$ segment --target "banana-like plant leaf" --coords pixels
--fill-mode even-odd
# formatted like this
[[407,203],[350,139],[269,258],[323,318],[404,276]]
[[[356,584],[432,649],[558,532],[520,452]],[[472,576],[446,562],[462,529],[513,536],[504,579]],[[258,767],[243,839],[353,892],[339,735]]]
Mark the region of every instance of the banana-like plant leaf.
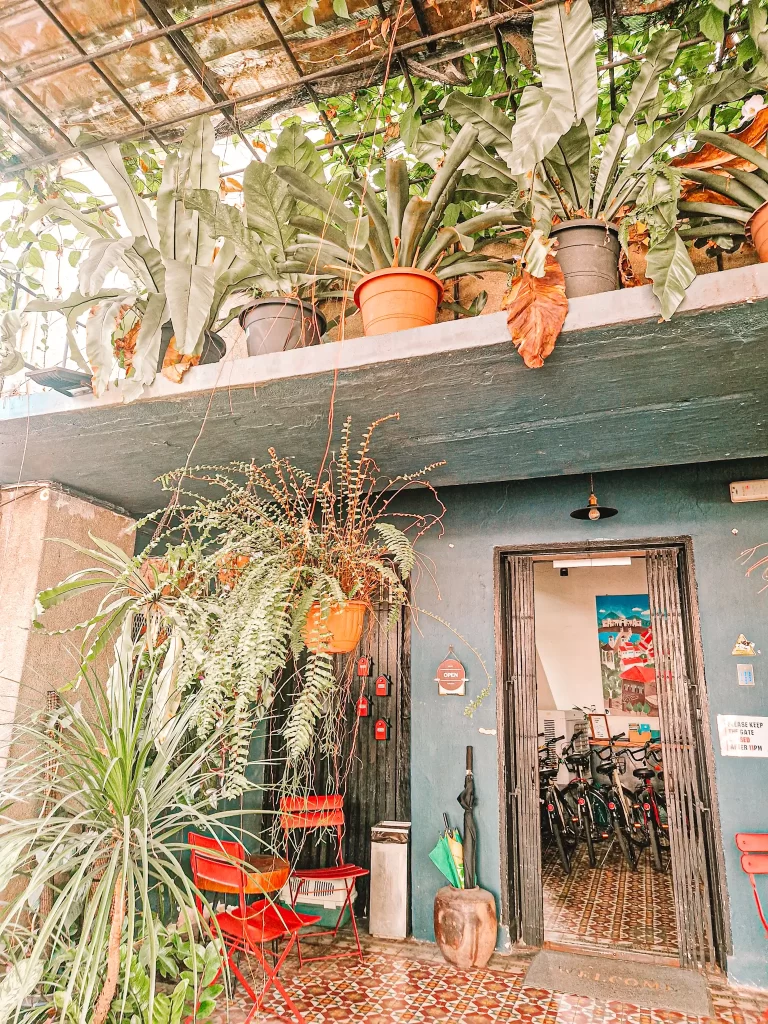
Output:
[[514,123],[499,107],[485,98],[472,96],[457,91],[449,94],[442,104],[444,110],[462,124],[471,124],[479,131],[478,140],[483,147],[491,146],[502,160],[508,164],[515,159],[512,141],[512,131]]
[[432,204],[429,200],[419,196],[412,196],[403,214],[403,233],[400,248],[398,252],[398,266],[410,266],[418,247],[421,236],[432,208]]
[[193,354],[211,317],[215,286],[215,274],[213,265],[203,266],[165,258],[166,275],[165,290],[173,324],[176,350],[182,355],[189,355]]
[[158,226],[147,203],[137,195],[125,167],[118,144],[113,143],[95,147],[89,150],[89,160],[104,180],[117,201],[122,216],[130,233],[135,236],[144,235],[153,247],[159,248]]
[[369,217],[360,217],[355,225],[348,224],[346,228],[347,236],[347,244],[357,249],[362,249],[368,242],[371,226],[379,243],[379,251],[383,253],[388,265],[392,264],[394,240],[390,238],[390,234],[387,216],[378,199],[369,184],[365,184],[355,181],[350,184],[350,189],[361,201]]
[[293,226],[304,233],[326,239],[339,247],[343,248],[347,245],[346,234],[325,221],[315,217],[310,217],[303,215],[299,215],[292,218],[292,222]]
[[[742,68],[731,68],[709,75],[706,80],[694,89],[690,102],[680,115],[657,130],[649,140],[637,148],[619,174],[603,206],[606,220],[612,219],[634,189],[638,178],[662,148],[683,129],[686,123],[704,107],[735,101],[756,90],[765,88],[768,83],[768,69],[759,66],[748,73]],[[718,136],[720,146],[726,138],[724,134]]]
[[678,203],[679,212],[687,216],[692,214],[736,221],[744,225],[750,220],[754,211],[738,207],[722,204],[702,202],[688,202],[682,201]]
[[[687,179],[703,185],[709,190],[732,200],[744,208],[755,210],[764,200],[748,185],[744,185],[734,177],[692,169],[685,169],[683,176]],[[752,175],[747,174],[747,178],[752,179]],[[732,168],[730,173],[734,173]]]
[[473,176],[477,181],[487,180],[491,183],[501,181],[505,182],[508,191],[511,184],[516,182],[516,176],[511,173],[506,163],[491,154],[478,142],[472,148],[464,163],[463,168],[465,177]]
[[645,50],[645,56],[625,103],[616,122],[611,128],[607,140],[600,156],[600,162],[593,195],[591,217],[597,217],[606,190],[613,178],[629,135],[633,131],[636,117],[654,104],[658,95],[661,75],[675,60],[682,34],[676,30],[655,32]]
[[590,195],[590,172],[591,138],[585,121],[581,120],[570,128],[558,141],[544,159],[548,170],[555,175],[561,187],[569,197],[572,208],[571,215],[580,210],[586,211],[589,207]]
[[696,272],[684,243],[674,228],[661,240],[650,247],[647,258],[646,276],[653,282],[653,290],[661,305],[661,313],[664,320],[669,320],[684,298],[686,289],[696,277]]
[[118,298],[100,303],[92,312],[86,323],[86,352],[93,375],[93,389],[96,396],[100,396],[108,386],[112,372],[116,365],[116,360],[111,341],[115,326],[115,317],[123,302],[132,302],[136,296],[125,294]]
[[514,273],[516,266],[512,263],[479,254],[462,254],[462,258],[456,262],[447,265],[442,263],[435,271],[436,276],[442,280],[448,280],[458,277],[486,272],[500,272],[509,274]]
[[438,169],[430,185],[426,198],[433,208],[437,206],[441,196],[477,142],[479,133],[477,128],[470,124],[464,124],[446,154],[443,163]]
[[295,237],[295,230],[289,221],[296,212],[296,202],[285,183],[275,174],[275,170],[268,164],[251,161],[244,174],[243,183],[247,226],[257,247],[260,242],[266,249],[271,260],[281,262],[286,258],[286,250]]
[[[324,183],[324,170],[322,160],[314,144],[309,140],[299,124],[292,124],[283,128],[278,136],[275,147],[267,155],[265,163],[275,169],[281,166],[293,167],[306,174],[318,183]],[[310,204],[296,201],[295,213],[299,215],[310,214],[314,209]]]
[[88,216],[73,208],[61,198],[47,200],[32,209],[24,220],[24,225],[28,228],[46,216],[56,217],[73,225],[79,231],[92,239],[111,237],[117,237],[116,231],[103,227],[92,220]]
[[537,87],[529,86],[524,89],[518,109],[512,137],[513,147],[513,157],[508,163],[509,171],[515,175],[531,173],[572,125],[575,118],[571,109],[563,106],[543,90]]
[[136,341],[132,364],[132,373],[131,380],[142,387],[151,384],[155,378],[160,349],[162,328],[169,317],[170,310],[164,293],[151,293],[148,297]]
[[569,124],[584,120],[591,136],[595,132],[598,91],[594,30],[589,0],[574,0],[571,4],[557,3],[536,8],[533,21],[533,42],[543,91],[548,94],[555,105],[570,112]]
[[[696,141],[709,142],[728,153],[734,156],[747,160],[763,171],[768,172],[768,158],[757,150],[725,133],[702,130],[695,133]],[[728,172],[731,173],[731,167]]]
[[[197,211],[214,238],[220,237],[227,240],[233,245],[238,256],[243,260],[257,265],[263,274],[277,276],[274,264],[269,260],[267,244],[258,230],[248,228],[238,208],[222,202],[218,190],[198,189],[191,189],[184,192],[184,204],[188,209]],[[281,260],[285,257],[281,247]],[[263,163],[255,165],[263,167]]]
[[86,296],[94,295],[103,287],[106,276],[120,264],[126,252],[134,243],[133,235],[114,239],[95,239],[90,242],[87,256],[81,263],[79,269],[79,287],[82,294]]
[[749,34],[759,51],[764,62],[768,62],[768,15],[765,10],[761,5],[759,0],[750,0],[748,11]]
[[125,253],[125,261],[132,268],[134,276],[141,281],[147,290],[160,292],[164,290],[165,270],[159,250],[151,245],[143,235],[135,238],[133,247]]
[[200,116],[191,121],[178,152],[167,156],[157,197],[157,221],[161,235],[159,248],[164,259],[206,267],[210,265],[213,256],[214,238],[197,213],[184,207],[183,194],[186,190],[199,189],[219,190],[218,161],[213,151],[214,137],[212,122],[208,116]]
[[334,224],[343,225],[354,222],[357,218],[355,213],[342,202],[340,198],[301,170],[288,166],[278,166],[275,173],[287,184],[292,194],[297,201],[304,201],[328,216]]

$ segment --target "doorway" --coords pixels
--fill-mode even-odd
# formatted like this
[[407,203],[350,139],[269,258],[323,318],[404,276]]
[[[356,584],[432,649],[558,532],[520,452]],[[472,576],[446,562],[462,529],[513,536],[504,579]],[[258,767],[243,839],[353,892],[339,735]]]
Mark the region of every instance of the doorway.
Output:
[[676,540],[497,552],[498,634],[500,767],[507,798],[503,804],[503,897],[513,939],[531,946],[552,946],[655,959],[684,966],[724,965],[729,943],[723,869],[690,542]]

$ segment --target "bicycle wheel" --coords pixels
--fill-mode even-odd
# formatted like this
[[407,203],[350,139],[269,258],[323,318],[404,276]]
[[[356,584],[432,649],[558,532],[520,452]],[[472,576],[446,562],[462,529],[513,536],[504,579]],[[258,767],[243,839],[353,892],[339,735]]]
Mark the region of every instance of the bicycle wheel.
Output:
[[622,850],[622,855],[627,862],[628,867],[632,871],[637,870],[637,864],[635,860],[635,853],[627,836],[627,832],[620,816],[614,811],[611,815],[611,826],[618,845],[618,849]]
[[570,860],[564,839],[562,829],[555,813],[551,811],[550,816],[550,826],[555,839],[559,858],[562,866],[566,874],[570,874],[571,867]]
[[647,817],[647,826],[651,855],[654,868],[659,872],[663,872],[663,864],[657,824],[652,812]]
[[594,868],[597,863],[594,844],[593,826],[590,807],[586,799],[584,804],[578,806],[578,813],[581,830],[585,840],[590,867]]

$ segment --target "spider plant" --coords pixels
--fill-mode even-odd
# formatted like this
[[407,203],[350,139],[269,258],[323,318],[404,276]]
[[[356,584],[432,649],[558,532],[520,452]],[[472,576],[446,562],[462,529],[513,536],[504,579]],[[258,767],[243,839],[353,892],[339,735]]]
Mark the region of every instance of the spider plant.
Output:
[[[2,1001],[16,1013],[34,990],[49,1004],[50,1016],[99,1024],[125,1018],[137,957],[146,968],[146,1021],[157,1021],[185,1000],[186,988],[169,999],[157,993],[158,926],[152,908],[168,904],[190,935],[199,928],[213,938],[194,902],[199,893],[183,870],[180,858],[188,847],[182,836],[189,825],[206,832],[220,826],[227,812],[211,813],[211,793],[216,787],[216,776],[206,768],[214,746],[203,741],[190,749],[188,738],[194,707],[187,707],[167,724],[161,744],[149,724],[155,663],[139,656],[138,646],[123,660],[124,675],[113,676],[107,688],[89,678],[89,717],[63,697],[60,710],[46,719],[20,728],[16,737],[27,753],[3,775],[0,794],[0,886],[8,894],[0,924],[0,942],[12,967]],[[195,943],[188,952],[194,992],[205,971],[206,962]]]
[[[302,213],[291,220],[298,233],[295,240],[287,249],[290,269],[340,281],[343,289],[350,292],[368,273],[394,267],[413,267],[433,273],[442,281],[488,270],[511,271],[511,264],[474,252],[475,236],[496,226],[520,224],[521,219],[511,200],[507,206],[498,205],[452,227],[442,221],[460,183],[463,164],[478,139],[478,129],[467,125],[453,141],[425,196],[412,194],[406,159],[387,160],[384,195],[378,195],[368,181],[350,181],[340,195],[319,183],[300,169],[282,164],[275,169],[296,200],[314,208],[314,217]],[[456,245],[457,252],[448,253]]]

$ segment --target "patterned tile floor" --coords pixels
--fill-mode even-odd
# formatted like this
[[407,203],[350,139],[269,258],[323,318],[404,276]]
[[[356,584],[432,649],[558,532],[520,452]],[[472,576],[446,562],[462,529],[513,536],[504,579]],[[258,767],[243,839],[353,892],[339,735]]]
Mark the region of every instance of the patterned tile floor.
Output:
[[[388,943],[367,939],[365,962],[350,959],[308,963],[299,972],[297,960],[289,958],[281,976],[308,1024],[339,1022],[374,1024],[605,1024],[768,1024],[768,992],[732,989],[720,974],[707,977],[714,1016],[702,1017],[621,1002],[607,1001],[524,987],[524,979],[531,958],[494,955],[488,969],[460,972],[445,964],[435,946],[417,942]],[[238,992],[228,1008],[214,1014],[213,1024],[243,1024],[252,1005]],[[253,1024],[277,1024],[284,1007],[279,997],[271,998],[265,1011],[252,1019]]]
[[597,846],[598,866],[590,869],[584,846],[580,844],[573,857],[571,872],[567,876],[551,850],[545,850],[543,860],[545,940],[551,943],[580,947],[643,952],[676,959],[678,951],[672,879],[669,871],[662,873],[654,871],[647,851],[642,851],[636,872],[629,871],[616,843],[608,852],[604,843]]

